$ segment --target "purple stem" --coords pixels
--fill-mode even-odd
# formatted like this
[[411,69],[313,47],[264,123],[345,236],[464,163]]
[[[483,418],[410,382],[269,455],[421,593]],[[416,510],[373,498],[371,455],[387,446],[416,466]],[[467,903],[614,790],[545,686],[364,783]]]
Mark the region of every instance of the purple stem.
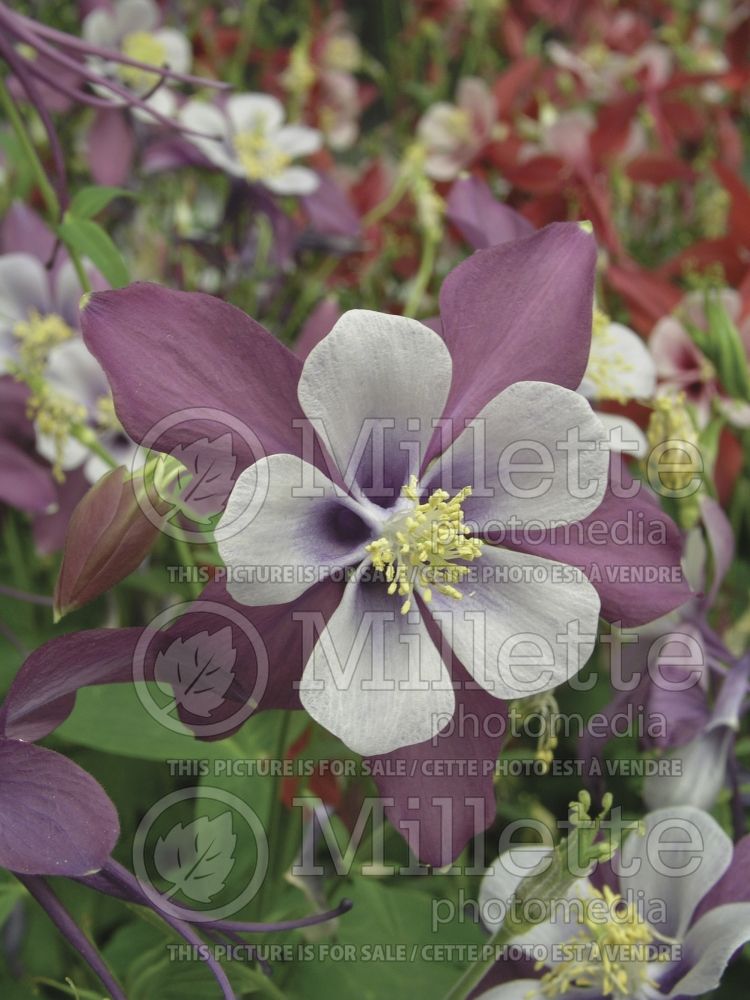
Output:
[[[15,12],[9,12],[14,20],[21,20],[30,25],[35,33],[55,41],[60,45],[71,50],[101,57],[110,61],[153,72],[157,67],[125,56],[121,53],[94,45],[76,37],[59,31],[49,26],[37,23]],[[177,82],[221,90],[232,89],[232,84],[207,78],[178,72],[165,67],[158,67],[160,74]],[[0,9],[8,9],[0,4]]]
[[15,873],[16,877],[45,911],[66,940],[80,955],[98,977],[111,996],[112,1000],[128,1000],[97,950],[79,927],[49,886],[43,877],[23,875]]
[[[125,106],[138,107],[147,112],[153,119],[170,128],[177,128],[185,134],[200,135],[209,138],[216,137],[182,127],[147,104],[133,92],[98,73],[94,72],[84,63],[76,61],[48,44],[27,29],[24,24],[11,19],[11,30],[15,30],[17,37],[38,51],[48,56],[50,60],[80,75],[89,83],[109,90],[123,100]],[[0,5],[0,27],[4,21],[8,24],[8,11]],[[149,70],[158,74],[163,72],[157,67],[145,66]],[[20,60],[14,53],[15,60]],[[119,106],[113,102],[112,107]]]
[[303,918],[264,924],[235,921],[217,921],[207,922],[205,926],[211,927],[225,932],[246,933],[277,932],[297,929],[327,922],[340,916],[352,909],[354,903],[348,899],[343,899],[334,909],[321,913],[313,914]]
[[[202,938],[196,933],[190,925],[147,903],[162,920],[186,941],[197,949],[196,953],[208,966],[221,990],[225,1000],[237,1000],[230,982],[221,966],[211,954],[206,952]],[[128,894],[133,894],[147,900],[136,879],[129,871],[111,858],[102,870]]]
[[0,596],[6,596],[13,599],[33,604],[45,606],[53,606],[53,598],[45,595],[40,595],[34,594],[8,586],[0,584]]

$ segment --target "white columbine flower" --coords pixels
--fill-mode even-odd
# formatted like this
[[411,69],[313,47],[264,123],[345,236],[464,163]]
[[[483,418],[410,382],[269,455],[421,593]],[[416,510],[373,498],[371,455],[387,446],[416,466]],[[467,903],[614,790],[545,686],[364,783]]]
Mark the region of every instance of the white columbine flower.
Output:
[[212,163],[232,175],[254,183],[260,183],[278,195],[306,195],[315,190],[319,183],[317,175],[309,168],[293,164],[295,159],[318,151],[322,145],[322,136],[318,130],[302,125],[284,123],[284,108],[274,96],[262,94],[241,94],[228,97],[224,109],[204,102],[190,101],[181,110],[180,119],[185,127],[204,134],[189,137]]
[[[114,50],[129,58],[180,73],[189,72],[192,61],[192,47],[186,36],[178,30],[159,26],[161,17],[158,5],[151,0],[116,0],[111,8],[96,8],[83,21],[82,32],[84,40],[93,45]],[[147,95],[157,87],[154,93],[147,97],[147,102],[163,115],[172,115],[176,107],[175,99],[166,86],[159,87],[160,75],[140,68],[93,57],[90,60],[101,74],[126,87],[139,97]],[[101,88],[101,92],[116,103],[119,97],[107,89]],[[136,111],[139,117],[149,118],[145,111]]]
[[[656,383],[656,365],[644,341],[631,328],[613,321],[599,309],[595,307],[589,363],[578,391],[592,402],[609,400],[623,404],[635,399],[646,400],[654,395]],[[643,457],[648,453],[648,443],[642,430],[629,418],[616,414],[598,413],[600,419],[610,434],[610,447]],[[615,435],[619,430],[620,438],[619,446]]]

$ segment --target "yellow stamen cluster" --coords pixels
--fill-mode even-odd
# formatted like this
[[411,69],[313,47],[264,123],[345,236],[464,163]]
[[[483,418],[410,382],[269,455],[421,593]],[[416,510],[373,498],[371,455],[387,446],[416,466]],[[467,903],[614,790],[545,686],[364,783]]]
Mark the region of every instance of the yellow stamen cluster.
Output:
[[615,341],[615,337],[610,328],[611,318],[595,304],[592,325],[592,342],[591,351],[585,375],[586,379],[592,382],[596,389],[598,399],[609,399],[624,404],[629,400],[612,376],[633,370],[633,366],[621,352],[612,353],[607,350]]
[[109,395],[98,397],[96,404],[96,412],[95,417],[97,426],[102,430],[115,431],[122,431],[122,426],[115,412],[113,398]]
[[[648,974],[648,961],[659,960],[652,947],[655,938],[667,941],[641,918],[634,904],[625,902],[620,895],[605,887],[603,892],[592,888],[592,897],[583,901],[583,927],[566,945],[572,956],[546,972],[540,982],[540,993],[549,999],[563,997],[572,989],[589,988],[605,997],[613,997],[619,1000],[632,1000],[643,986],[657,986]],[[540,961],[536,967],[538,971],[545,963]]]
[[403,487],[402,495],[413,502],[414,509],[396,520],[383,536],[364,547],[372,558],[373,567],[384,574],[390,595],[398,593],[403,599],[401,614],[409,613],[414,585],[420,586],[424,602],[431,602],[433,588],[444,595],[458,600],[463,596],[456,586],[469,573],[469,566],[455,565],[455,560],[472,561],[480,556],[482,541],[469,537],[469,528],[464,524],[462,504],[472,491],[468,485],[453,497],[442,489],[435,490],[424,503],[420,503],[417,478],[412,476],[409,483]]
[[[698,447],[698,433],[685,403],[685,394],[680,392],[669,395],[666,394],[655,398],[647,432],[648,443],[652,449],[662,444],[674,442],[674,448],[666,449],[661,457],[664,466],[660,474],[662,484],[669,490],[677,492],[686,488],[693,481],[696,471],[690,456],[684,446],[686,443],[692,451]],[[685,464],[685,472],[674,467]]]
[[25,375],[40,375],[45,368],[50,351],[56,346],[72,338],[74,333],[61,316],[54,314],[41,315],[37,310],[32,310],[26,320],[18,322],[13,329],[14,336],[19,342],[19,351],[20,367]]
[[30,419],[35,420],[40,433],[51,438],[54,446],[53,476],[59,483],[65,479],[62,465],[66,444],[75,429],[84,426],[87,420],[86,408],[68,397],[55,392],[45,383],[41,383],[31,396],[28,406]]
[[256,181],[276,177],[284,171],[292,162],[292,158],[284,151],[273,145],[268,136],[259,128],[254,130],[236,134],[233,138],[233,144],[240,163],[249,181]]
[[[162,42],[151,33],[144,31],[136,31],[125,36],[121,46],[122,54],[129,58],[158,67],[165,67],[167,60],[167,52]],[[135,90],[144,92],[152,89],[160,81],[160,74],[146,71],[137,67],[119,64],[118,72],[123,82]]]

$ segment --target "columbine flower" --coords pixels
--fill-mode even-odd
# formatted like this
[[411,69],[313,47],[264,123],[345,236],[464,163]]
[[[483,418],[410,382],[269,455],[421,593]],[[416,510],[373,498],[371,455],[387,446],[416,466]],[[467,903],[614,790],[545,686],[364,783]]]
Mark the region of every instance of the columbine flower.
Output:
[[[521,936],[510,939],[510,945],[545,951],[547,956],[535,963],[539,978],[515,979],[481,993],[481,1000],[597,1000],[603,996],[619,1000],[653,1000],[704,995],[716,988],[734,952],[750,939],[750,905],[746,875],[748,837],[734,845],[711,815],[692,807],[659,809],[644,817],[642,829],[629,835],[606,875],[600,870],[578,880],[564,900],[552,900],[556,919],[537,924]],[[538,847],[515,848],[501,856],[485,878],[480,889],[480,911],[488,915],[508,907],[523,876],[550,853]],[[486,918],[490,930],[499,925]]]
[[[231,494],[236,507],[256,476],[268,475],[269,497],[259,514],[269,529],[252,552],[248,543],[260,535],[253,523],[222,545],[226,556],[256,572],[270,565],[280,567],[277,584],[233,588],[238,604],[220,582],[207,587],[205,598],[225,603],[257,629],[268,655],[267,685],[257,699],[261,708],[300,706],[299,682],[307,664],[304,697],[318,717],[361,748],[409,745],[393,753],[404,765],[380,768],[376,779],[392,822],[408,837],[416,854],[438,865],[447,863],[495,812],[492,770],[501,739],[486,717],[505,714],[501,696],[529,678],[505,676],[505,638],[527,631],[551,643],[540,686],[552,685],[577,670],[591,648],[585,636],[567,656],[565,625],[594,631],[599,599],[603,616],[630,625],[652,619],[685,601],[689,590],[674,576],[680,545],[677,529],[644,492],[623,499],[606,489],[600,426],[585,400],[576,394],[589,354],[595,251],[593,239],[574,225],[560,224],[518,241],[477,253],[448,276],[441,293],[440,338],[415,321],[353,312],[312,351],[305,365],[258,324],[219,299],[142,284],[91,296],[82,314],[85,341],[107,372],[119,418],[134,441],[142,441],[163,418],[178,413],[154,446],[167,453],[190,444],[210,451],[203,408],[224,413],[252,429],[254,443],[235,434],[236,475],[254,464]],[[507,443],[525,435],[552,447],[571,427],[595,447],[581,458],[592,493],[581,501],[566,494],[564,461],[556,467],[547,495],[516,500],[499,488],[497,465],[488,480],[491,496],[484,496],[476,477]],[[382,662],[372,635],[382,636],[389,649],[394,690],[337,689],[321,655],[335,645],[344,663],[357,603],[378,623],[364,635],[354,680]],[[416,580],[407,614],[400,613],[409,595],[386,592],[426,544],[424,569],[435,575],[442,558],[408,521],[423,503],[443,533],[461,520],[478,523],[471,536],[454,536],[444,578],[431,581],[432,601],[425,601],[425,578]],[[238,672],[231,697],[242,705],[251,697],[262,666],[247,636],[233,627]],[[298,483],[315,416],[332,463],[306,453],[325,495],[311,499],[289,495],[290,480]],[[503,500],[503,519],[517,513],[521,526],[537,518],[538,531],[476,537]],[[394,579],[366,582],[359,573],[346,585],[325,574],[337,566],[354,566],[378,559]],[[118,629],[98,641],[97,655],[131,660],[133,633]],[[487,666],[467,646],[472,612],[487,612]],[[384,431],[381,490],[367,489],[368,431],[377,443]],[[484,410],[488,450],[467,455],[463,431]],[[468,777],[435,769],[431,762],[441,758],[484,762]],[[654,567],[659,584],[634,583],[629,566]],[[387,543],[405,529],[411,552],[388,557]],[[634,528],[625,546],[612,540],[612,525],[627,519]],[[472,539],[486,541],[475,560],[452,557]],[[442,831],[439,801],[450,800],[454,815],[447,838]],[[363,419],[363,461],[347,462]],[[455,636],[449,644],[432,625],[454,620]],[[583,517],[572,531],[554,532],[549,524]],[[440,414],[450,419],[443,436],[429,425]],[[518,581],[531,567],[542,580],[525,584]],[[519,478],[524,487],[538,486],[538,474]],[[354,733],[347,711],[357,712],[361,727]],[[436,584],[461,591],[460,601],[441,591]],[[598,596],[575,568],[591,574]],[[441,463],[426,462],[443,452]]]
[[[593,402],[612,401],[623,404],[633,400],[648,400],[654,395],[656,382],[655,363],[644,341],[632,330],[623,324],[613,321],[595,306],[590,357],[579,391]],[[614,435],[619,431],[620,449],[644,458],[648,451],[648,443],[643,432],[634,421],[618,414],[598,412],[599,418],[609,433],[610,441],[615,448]]]
[[[0,256],[0,370],[15,375],[31,387],[27,408],[35,423],[37,452],[57,470],[58,479],[64,473],[84,465],[88,482],[96,482],[108,466],[83,443],[71,435],[74,425],[92,427],[100,441],[119,461],[128,462],[135,448],[115,418],[108,385],[102,369],[80,339],[78,328],[78,307],[82,289],[71,261],[63,258],[50,273],[36,256],[26,253],[9,253]],[[100,288],[104,282],[92,271],[92,278]]]
[[261,183],[275,193],[285,195],[302,195],[311,193],[318,185],[318,177],[311,169],[292,163],[296,158],[314,153],[322,147],[321,133],[307,126],[292,124],[284,125],[284,109],[280,102],[269,94],[242,94],[229,97],[224,109],[202,102],[190,101],[181,109],[180,120],[186,127],[203,134],[190,137],[211,163],[232,175],[253,183]]
[[456,178],[461,170],[473,162],[490,140],[497,115],[496,101],[484,82],[476,78],[466,78],[459,81],[455,104],[439,102],[431,106],[419,121],[417,128],[418,139],[426,149],[425,171],[433,180],[446,181]]
[[[159,26],[161,18],[158,6],[151,0],[115,0],[111,8],[98,7],[85,17],[82,28],[83,39],[92,46],[111,50],[131,60],[158,68],[166,68],[178,74],[185,74],[190,70],[192,59],[191,45],[185,35],[175,29]],[[155,90],[164,79],[160,74],[137,65],[109,60],[93,55],[90,60],[93,69],[106,78],[115,80],[149,103],[155,100],[156,107],[165,116],[174,112],[174,100],[166,89]]]

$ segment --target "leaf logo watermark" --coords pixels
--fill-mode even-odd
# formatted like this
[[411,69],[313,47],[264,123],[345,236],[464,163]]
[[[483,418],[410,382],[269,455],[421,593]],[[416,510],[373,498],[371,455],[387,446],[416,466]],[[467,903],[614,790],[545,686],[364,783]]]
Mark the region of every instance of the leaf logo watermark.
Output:
[[178,892],[195,902],[208,903],[226,887],[226,880],[234,865],[237,839],[232,827],[232,814],[229,810],[212,819],[202,815],[186,825],[177,823],[165,837],[158,839],[154,851],[154,865],[159,874],[174,886],[164,897],[168,899]]
[[[267,874],[269,853],[267,835],[259,816],[248,803],[222,788],[202,785],[178,790],[167,795],[154,804],[141,820],[133,840],[133,869],[143,891],[156,909],[172,917],[194,923],[222,920],[237,914],[252,900],[260,889]],[[248,875],[241,866],[232,882],[231,878],[236,862],[254,857],[254,868]]]
[[[212,635],[206,630],[186,639],[176,638],[166,650],[157,655],[154,672],[155,679],[161,685],[170,686],[174,697],[174,704],[179,705],[192,715],[208,718],[214,710],[224,703],[228,691],[235,676],[234,669],[237,653],[232,644],[232,629],[228,625]],[[167,711],[171,711],[172,706],[167,706]]]
[[258,708],[266,691],[269,675],[269,657],[262,636],[249,619],[238,610],[216,601],[196,600],[175,605],[164,610],[143,630],[134,651],[132,676],[138,698],[150,716],[166,729],[182,735],[189,732],[200,738],[221,738],[235,732]]

